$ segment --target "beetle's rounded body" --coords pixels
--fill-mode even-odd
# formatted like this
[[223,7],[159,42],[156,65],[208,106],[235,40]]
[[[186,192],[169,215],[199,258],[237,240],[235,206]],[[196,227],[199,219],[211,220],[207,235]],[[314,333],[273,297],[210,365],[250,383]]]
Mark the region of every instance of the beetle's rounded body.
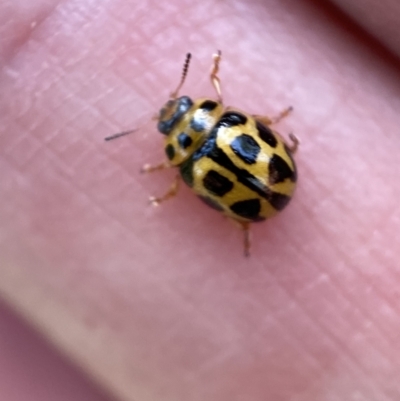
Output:
[[[296,186],[297,172],[293,156],[300,141],[290,133],[291,144],[287,145],[283,138],[270,127],[289,114],[292,108],[287,108],[274,118],[249,114],[223,105],[218,73],[221,54],[219,50],[213,57],[213,64],[210,75],[211,82],[217,93],[217,100],[205,98],[193,100],[187,96],[177,96],[187,75],[191,54],[187,53],[180,82],[157,116],[159,130],[165,137],[165,150],[168,160],[156,165],[145,164],[141,172],[152,172],[175,166],[179,171],[171,186],[161,197],[150,197],[150,202],[155,206],[177,194],[181,178],[192,189],[195,194],[209,206],[221,212],[238,223],[244,234],[244,255],[250,256],[250,223],[264,220],[273,216],[283,209],[290,201]],[[105,139],[111,140],[135,131],[120,132]]]
[[170,163],[179,168],[183,180],[206,204],[239,222],[254,222],[261,221],[273,216],[284,208],[290,200],[295,189],[297,177],[296,166],[292,156],[292,152],[278,133],[274,131],[265,123],[268,119],[250,115],[241,111],[223,107],[222,103],[211,99],[200,99],[192,101],[187,95],[168,101],[160,111],[158,126],[159,131],[165,135],[165,150]]

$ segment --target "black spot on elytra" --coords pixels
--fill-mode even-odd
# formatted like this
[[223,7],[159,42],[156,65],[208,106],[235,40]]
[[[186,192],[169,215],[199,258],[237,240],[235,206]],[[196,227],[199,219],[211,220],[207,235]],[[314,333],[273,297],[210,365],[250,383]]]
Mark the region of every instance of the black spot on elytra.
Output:
[[[245,169],[242,169],[236,166],[228,156],[217,146],[216,141],[218,131],[218,127],[216,127],[211,131],[210,135],[200,148],[197,150],[189,160],[192,164],[203,157],[208,157],[221,166],[234,174],[238,181],[257,194],[271,203],[274,208],[281,211],[289,202],[291,198],[286,195],[274,192]],[[255,213],[260,200],[254,199],[252,203],[247,203],[238,202],[231,207],[233,207],[232,211],[245,218],[255,221],[260,221],[264,218],[256,215],[260,212]],[[191,171],[192,183],[193,181],[193,167],[191,166],[190,171]]]
[[198,197],[206,204],[210,207],[214,209],[215,210],[219,211],[223,211],[223,209],[221,205],[217,202],[210,198],[205,196],[199,195]]
[[254,138],[249,135],[245,134],[241,134],[241,135],[237,137],[231,142],[230,146],[234,153],[242,160],[247,164],[254,164],[261,149],[258,143],[254,139]]
[[261,208],[260,200],[258,199],[248,199],[250,200],[239,201],[231,205],[230,208],[234,213],[244,218],[252,220],[257,220],[259,219],[259,215]]
[[271,190],[263,184],[255,177],[245,169],[237,167],[223,150],[218,147],[216,142],[219,126],[214,127],[209,136],[200,148],[192,155],[193,163],[203,157],[207,157],[226,169],[236,175],[238,181],[266,199]]
[[275,192],[272,192],[269,201],[274,208],[280,211],[280,210],[284,209],[291,199],[289,196]]
[[172,160],[175,156],[175,151],[174,147],[170,144],[168,144],[165,149],[166,154],[169,160]]
[[258,132],[259,137],[270,146],[274,149],[277,145],[277,140],[275,136],[271,130],[258,121],[256,121],[256,125]]
[[205,110],[209,112],[213,110],[217,107],[217,102],[210,100],[206,100],[198,107],[201,109]]
[[185,149],[189,147],[192,143],[192,138],[188,135],[185,133],[183,132],[179,134],[177,138],[179,146],[183,149]]
[[222,116],[218,122],[216,126],[219,127],[231,127],[236,126],[241,124],[245,125],[247,121],[247,117],[240,113],[231,111],[232,112],[225,112]]
[[287,179],[294,181],[295,174],[294,172],[283,158],[275,154],[270,160],[269,165],[269,180],[270,184],[275,184],[283,181]]
[[232,190],[234,184],[227,178],[214,170],[209,170],[203,179],[203,185],[209,192],[213,194],[221,197],[227,193]]
[[[266,200],[277,210],[282,210],[289,202],[291,197],[271,190],[245,169],[238,168],[227,155],[217,145],[216,140],[218,132],[218,127],[215,127],[211,132],[208,138],[198,150],[187,160],[180,167],[183,180],[191,187],[193,184],[193,165],[198,160],[204,157],[208,157],[221,166],[232,172],[236,177],[238,181]],[[265,219],[259,215],[261,208],[260,200],[256,199],[251,199],[246,201],[240,201],[235,203],[231,206],[231,210],[239,216],[257,222]],[[206,201],[201,197],[208,205],[220,211],[220,205],[211,200]],[[295,173],[291,170],[293,175]]]
[[190,156],[185,162],[184,161],[180,167],[180,171],[183,181],[190,187],[192,187],[194,178],[193,177],[193,160]]
[[296,162],[295,164],[294,160],[292,156],[292,153],[287,145],[285,143],[284,147],[287,153],[287,154],[291,161],[294,169],[293,172],[293,174],[292,181],[295,182],[297,181],[297,171]]

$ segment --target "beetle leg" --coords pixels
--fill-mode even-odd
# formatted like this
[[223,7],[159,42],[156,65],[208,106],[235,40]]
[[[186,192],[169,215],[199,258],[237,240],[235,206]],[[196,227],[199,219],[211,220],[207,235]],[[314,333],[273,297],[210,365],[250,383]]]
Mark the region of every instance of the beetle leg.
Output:
[[291,141],[292,142],[290,146],[288,146],[289,149],[292,154],[294,154],[297,150],[299,146],[300,142],[300,141],[292,132],[291,134],[290,132],[289,137]]
[[275,124],[279,122],[284,118],[288,116],[293,110],[293,108],[294,107],[290,106],[280,112],[279,114],[271,118],[271,124]]
[[222,97],[220,83],[220,79],[218,75],[217,76],[219,69],[219,63],[221,59],[221,52],[219,49],[216,54],[213,55],[213,60],[214,62],[211,70],[210,77],[212,84],[215,89],[217,93],[218,98],[218,102],[222,103]]
[[156,171],[158,171],[166,169],[173,167],[169,162],[170,161],[165,161],[157,165],[153,165],[147,164],[143,165],[140,171],[142,173],[148,173]]
[[158,206],[161,203],[175,196],[179,190],[180,176],[178,173],[170,187],[163,195],[159,197],[155,197],[153,196],[149,198],[149,202],[154,206]]
[[281,111],[278,115],[275,116],[270,118],[271,117],[257,115],[253,115],[254,118],[265,125],[270,126],[274,124],[276,124],[286,117],[293,111],[293,108],[294,107],[290,106],[285,109]]
[[251,241],[250,234],[250,223],[248,222],[240,222],[240,226],[243,232],[243,237],[244,255],[245,257],[249,257],[250,255]]

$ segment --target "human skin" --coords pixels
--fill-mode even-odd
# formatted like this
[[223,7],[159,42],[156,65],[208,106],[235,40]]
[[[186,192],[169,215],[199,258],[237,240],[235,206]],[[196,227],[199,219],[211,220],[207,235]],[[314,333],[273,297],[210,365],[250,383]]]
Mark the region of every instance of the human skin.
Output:
[[[398,251],[400,214],[399,204],[400,97],[399,62],[383,48],[332,10],[314,2],[284,1],[187,2],[53,1],[0,3],[1,48],[0,149],[2,206],[0,210],[0,290],[1,296],[97,381],[125,400],[146,401],[266,401],[344,401],[386,401],[399,399],[400,324]],[[193,97],[215,96],[208,77],[212,52],[223,50],[220,75],[225,103],[253,113],[274,115],[290,104],[295,111],[276,127],[284,136],[293,131],[302,142],[296,155],[300,181],[293,201],[279,217],[254,226],[251,258],[243,258],[241,232],[231,223],[203,204],[184,186],[176,198],[155,208],[148,205],[148,196],[162,194],[174,177],[173,170],[146,175],[139,173],[142,164],[163,161],[162,137],[150,120],[178,83],[185,52],[191,51],[194,57],[182,93]],[[108,134],[140,126],[135,134],[107,143],[102,140]]]
[[400,55],[400,2],[396,0],[387,0],[383,1],[367,0],[350,1],[342,0],[332,0],[337,5],[375,37],[391,50],[398,58]]
[[0,301],[0,379],[1,399],[5,401],[93,401],[115,401],[115,397],[110,397],[77,369],[62,357],[59,352],[49,345],[45,338],[34,330],[7,307],[4,303]]

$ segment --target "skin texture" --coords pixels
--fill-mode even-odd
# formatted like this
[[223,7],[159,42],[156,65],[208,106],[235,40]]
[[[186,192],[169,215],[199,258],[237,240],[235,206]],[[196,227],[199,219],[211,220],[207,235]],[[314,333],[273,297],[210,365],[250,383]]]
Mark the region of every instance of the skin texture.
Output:
[[400,56],[400,2],[396,0],[387,0],[383,1],[367,0],[350,1],[340,0],[332,0],[338,6],[365,29],[386,46],[398,57]]
[[64,359],[44,338],[14,314],[0,300],[0,378],[1,398],[8,401],[67,401],[71,400],[78,401],[115,401],[115,397],[108,397],[102,392],[73,366]]
[[[267,400],[284,401],[390,401],[399,399],[400,322],[398,253],[400,213],[399,203],[400,97],[399,62],[331,7],[323,8],[316,2],[280,1],[189,2],[43,1],[3,1],[1,5],[0,156],[2,206],[0,210],[0,290],[1,296],[96,380],[124,400],[140,401]],[[293,131],[302,141],[298,154],[299,185],[291,205],[274,220],[254,226],[252,257],[243,258],[241,233],[231,223],[201,203],[183,186],[177,198],[154,209],[147,204],[148,196],[162,194],[174,177],[173,170],[146,176],[138,172],[144,163],[163,160],[162,137],[149,119],[159,109],[178,82],[185,53],[191,51],[194,58],[182,93],[195,97],[214,95],[208,76],[213,51],[223,49],[220,78],[225,103],[256,114],[275,114],[291,104],[295,111],[277,126],[284,136]],[[103,136],[134,127],[142,127],[136,134],[105,144]]]

